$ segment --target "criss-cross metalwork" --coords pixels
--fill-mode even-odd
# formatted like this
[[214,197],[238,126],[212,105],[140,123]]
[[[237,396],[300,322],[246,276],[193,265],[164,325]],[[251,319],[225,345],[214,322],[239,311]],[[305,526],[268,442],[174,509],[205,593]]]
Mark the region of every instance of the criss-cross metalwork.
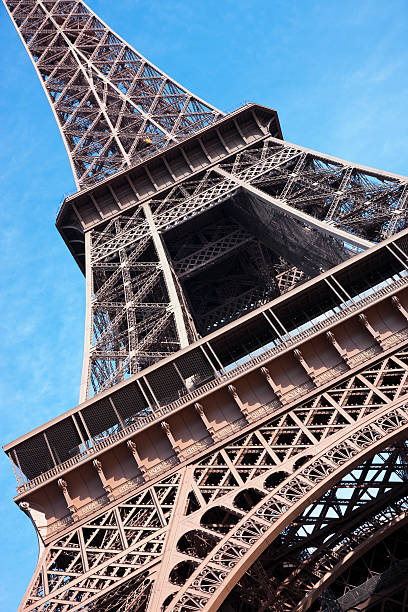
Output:
[[407,228],[408,180],[283,141],[276,111],[250,103],[227,116],[179,85],[121,39],[82,2],[74,0],[3,0],[38,74],[63,137],[79,192],[64,199],[56,225],[86,277],[86,330],[80,406],[6,446],[18,480],[17,502],[35,525],[41,544],[39,562],[20,608],[27,612],[193,612],[278,612],[371,610],[408,609],[408,582],[403,576],[408,563],[398,541],[408,542],[408,345],[408,245]]
[[[245,148],[193,179],[180,181],[135,209],[130,216],[124,214],[90,231],[85,245],[88,264],[88,335],[86,339],[82,399],[99,392],[184,346],[182,336],[192,341],[199,334],[203,336],[291,289],[295,286],[355,254],[344,246],[347,239],[363,248],[404,228],[408,198],[407,181],[402,177],[371,170],[294,146],[269,136],[249,148]],[[151,238],[156,230],[166,250],[166,257],[159,258],[158,243]],[[201,221],[198,226],[189,220],[211,211],[211,222]]]
[[59,126],[79,188],[94,183],[189,135],[213,122],[222,113],[188,91],[149,62],[100,20],[84,2],[73,0],[3,0],[36,68]]
[[[111,508],[72,528],[65,536],[54,538],[45,550],[23,608],[27,610],[78,611],[85,605],[91,610],[124,610],[131,597],[136,610],[173,610],[208,609],[209,600],[238,568],[244,568],[253,546],[265,549],[254,565],[252,561],[225,602],[225,610],[241,601],[242,610],[265,610],[281,612],[303,608],[302,601],[319,596],[315,586],[320,580],[326,588],[327,575],[351,553],[366,550],[370,539],[389,533],[408,518],[408,500],[406,490],[408,459],[406,444],[397,441],[408,429],[408,352],[404,347],[351,375],[346,375],[328,390],[265,422],[250,433],[236,436],[219,451],[203,457],[151,486],[131,495]],[[271,537],[267,548],[262,543],[275,522],[286,522]]]

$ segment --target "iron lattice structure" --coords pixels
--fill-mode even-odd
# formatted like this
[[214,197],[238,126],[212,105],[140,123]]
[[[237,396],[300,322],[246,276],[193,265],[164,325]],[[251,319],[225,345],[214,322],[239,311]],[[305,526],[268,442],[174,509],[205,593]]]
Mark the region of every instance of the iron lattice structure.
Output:
[[78,187],[82,187],[131,165],[170,143],[177,142],[193,132],[211,123],[222,113],[185,89],[149,62],[109,28],[82,2],[67,0],[42,2],[29,0],[5,2],[5,3],[37,71],[52,108],[65,144]]
[[80,405],[6,446],[18,480],[16,501],[33,522],[40,540],[40,559],[20,608],[25,611],[72,612],[79,610],[119,612],[272,611],[407,610],[408,427],[408,232],[406,228],[407,178],[357,165],[284,141],[276,112],[252,103],[227,116],[186,90],[145,59],[103,23],[82,1],[3,0],[40,77],[65,143],[79,191],[62,202],[56,226],[86,277],[86,328]]
[[[86,245],[88,264],[88,336],[85,351],[82,399],[100,391],[177,350],[198,337],[203,336],[278,296],[297,284],[340,262],[352,254],[344,245],[345,238],[364,248],[404,227],[408,192],[405,179],[369,170],[286,143],[271,136],[262,135],[255,146],[246,147],[191,180],[181,180],[127,215],[121,215],[89,232]],[[200,225],[194,218],[200,214]]]

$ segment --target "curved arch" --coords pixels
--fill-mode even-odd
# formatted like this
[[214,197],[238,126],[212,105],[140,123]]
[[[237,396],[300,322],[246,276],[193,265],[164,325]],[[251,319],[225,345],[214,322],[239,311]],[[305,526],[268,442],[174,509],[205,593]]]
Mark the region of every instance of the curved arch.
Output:
[[312,589],[308,592],[296,606],[292,608],[293,612],[305,612],[329,585],[359,558],[365,553],[400,527],[408,522],[408,495],[404,499],[404,504],[405,508],[402,513],[397,516],[386,525],[381,528],[375,529],[370,533],[369,537],[365,539],[341,559],[338,564],[333,566],[323,577],[314,584]]
[[408,429],[408,406],[400,403],[377,410],[367,417],[344,430],[324,447],[317,447],[315,456],[297,472],[288,477],[282,485],[273,490],[228,533],[194,573],[190,579],[180,591],[176,600],[172,605],[172,610],[182,612],[185,608],[184,604],[194,603],[198,609],[216,611],[227,594],[273,539],[301,512],[315,499],[326,491],[344,474],[348,472],[366,457],[371,456],[393,441],[404,436]]
[[197,561],[189,560],[185,560],[176,564],[171,571],[169,575],[169,582],[174,585],[179,586],[183,585],[186,581],[191,575],[195,569],[199,564]]
[[295,460],[293,463],[293,471],[296,471],[306,463],[313,457],[313,455],[309,453],[306,455],[304,455],[296,459]]
[[237,525],[242,518],[242,513],[234,510],[223,505],[217,505],[211,507],[205,511],[201,518],[200,523],[201,526],[215,532],[223,534],[227,534],[233,526]]
[[281,470],[277,471],[275,471],[266,478],[264,482],[264,487],[269,490],[274,489],[285,480],[288,476],[288,472]]
[[235,496],[233,501],[233,505],[240,510],[247,512],[253,508],[256,505],[265,497],[266,493],[259,490],[259,489],[251,487],[252,488],[246,488],[242,490]]
[[220,540],[220,537],[214,534],[210,534],[207,532],[202,531],[198,530],[191,530],[183,534],[179,539],[176,546],[178,552],[199,559],[203,559],[207,556]]
[[[294,611],[306,610],[328,586],[361,556],[408,522],[408,497],[405,483],[401,483],[395,492],[391,490],[386,494],[381,493],[362,506],[354,506],[354,510],[347,519],[341,518],[334,519],[331,528],[322,528],[315,537],[305,537],[305,541],[300,544],[300,550],[308,549],[310,552],[304,560],[300,561],[297,554],[291,555],[289,549],[288,554],[281,557],[281,563],[291,563],[292,569],[281,583],[277,585],[269,599],[271,603],[277,600],[283,605],[283,609]],[[366,483],[366,491],[370,489],[371,481]],[[364,464],[360,464],[356,470],[364,469]],[[273,567],[274,574],[279,565]]]
[[[408,525],[403,521],[408,509],[408,497],[406,489],[407,477],[393,478],[396,455],[401,454],[402,464],[401,469],[405,471],[408,465],[406,454],[407,444],[387,447],[360,464],[325,494],[316,500],[286,529],[272,542],[242,577],[228,595],[219,610],[232,609],[241,603],[262,602],[263,609],[273,609],[277,601],[282,610],[293,612],[301,600],[312,594],[314,602],[319,593],[314,596],[316,586],[324,577],[330,579],[324,585],[323,592],[332,584],[330,578],[333,568],[341,565],[339,587],[335,578],[335,597],[342,596],[343,584],[355,584],[349,573],[354,566],[355,558],[350,563],[351,569],[344,572],[344,562],[348,555],[354,554],[357,547],[371,540],[362,556],[368,558],[368,567],[373,567],[375,572],[380,571],[378,564],[372,565],[370,548],[389,539],[391,524],[396,524],[397,532],[391,536],[391,541],[403,541],[402,550],[404,555],[408,541]],[[381,546],[381,552],[374,553],[379,560],[386,554]],[[348,495],[351,481],[354,495]],[[338,507],[345,500],[344,510]],[[299,606],[302,611],[310,608]],[[394,555],[391,549],[390,558]]]

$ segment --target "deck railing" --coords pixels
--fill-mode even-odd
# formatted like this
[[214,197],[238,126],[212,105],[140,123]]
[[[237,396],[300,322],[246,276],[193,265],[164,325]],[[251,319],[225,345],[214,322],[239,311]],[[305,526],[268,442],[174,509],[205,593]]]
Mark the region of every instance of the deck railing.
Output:
[[[130,436],[137,431],[166,416],[184,405],[192,403],[202,396],[228,383],[233,379],[252,369],[256,368],[261,364],[272,359],[285,350],[302,342],[336,324],[348,316],[365,308],[379,300],[392,294],[408,285],[408,276],[396,280],[361,299],[346,306],[340,311],[313,325],[309,328],[287,337],[281,344],[269,349],[227,372],[218,376],[194,390],[164,406],[158,407],[148,415],[142,417],[135,415],[131,418],[132,422],[123,427],[119,425],[116,431],[99,440],[91,440],[92,446],[26,482],[22,485],[17,487],[18,494],[28,491],[40,485],[88,459],[92,456]],[[285,396],[279,399],[284,405]]]

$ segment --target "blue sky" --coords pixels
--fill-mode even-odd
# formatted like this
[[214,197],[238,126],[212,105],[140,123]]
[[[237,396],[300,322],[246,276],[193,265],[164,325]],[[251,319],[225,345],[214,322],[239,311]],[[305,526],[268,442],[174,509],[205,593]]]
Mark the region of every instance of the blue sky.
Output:
[[[408,0],[351,0],[195,0],[92,0],[89,6],[139,51],[183,85],[226,112],[249,100],[278,109],[285,139],[356,162],[397,173],[408,175]],[[74,182],[59,133],[34,70],[4,8],[0,10],[0,84],[0,120],[2,145],[0,149],[0,325],[2,372],[0,381],[2,445],[76,404],[79,390],[84,314],[84,280],[54,226],[56,210],[65,193],[74,191]],[[15,483],[7,458],[0,454],[1,571],[0,611],[15,611],[36,565],[37,546],[34,531],[27,518],[12,502]]]

